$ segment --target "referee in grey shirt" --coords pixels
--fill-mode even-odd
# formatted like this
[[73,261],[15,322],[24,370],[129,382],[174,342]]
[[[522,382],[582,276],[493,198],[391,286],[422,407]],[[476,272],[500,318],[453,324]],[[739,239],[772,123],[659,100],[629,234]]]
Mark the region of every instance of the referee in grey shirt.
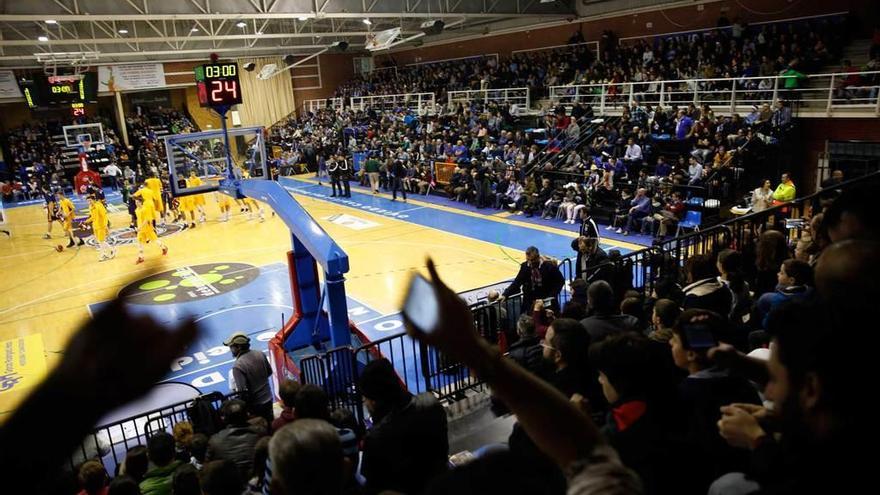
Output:
[[250,349],[250,338],[242,332],[236,332],[222,343],[229,347],[235,359],[232,370],[232,377],[231,390],[244,393],[243,399],[248,405],[249,410],[253,415],[265,418],[270,426],[274,418],[273,409],[273,400],[269,380],[272,374],[271,368],[267,358],[262,352]]

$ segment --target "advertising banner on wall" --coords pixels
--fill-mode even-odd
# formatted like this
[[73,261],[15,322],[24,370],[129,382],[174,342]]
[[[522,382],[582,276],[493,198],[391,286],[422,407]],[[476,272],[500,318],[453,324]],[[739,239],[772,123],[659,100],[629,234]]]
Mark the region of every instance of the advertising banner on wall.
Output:
[[99,82],[99,92],[111,92],[146,89],[156,89],[165,87],[166,83],[163,63],[155,64],[135,64],[108,66],[99,66],[98,76]]
[[23,96],[15,77],[13,71],[9,70],[0,71],[0,98],[20,98]]

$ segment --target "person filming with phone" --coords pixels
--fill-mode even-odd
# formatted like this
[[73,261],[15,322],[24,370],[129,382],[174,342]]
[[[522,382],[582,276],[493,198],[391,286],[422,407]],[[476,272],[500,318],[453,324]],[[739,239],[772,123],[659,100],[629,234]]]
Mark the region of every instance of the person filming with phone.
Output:
[[554,262],[541,256],[537,247],[531,246],[525,250],[526,261],[521,264],[520,269],[515,279],[504,291],[502,295],[502,301],[522,290],[523,296],[521,308],[521,313],[526,313],[532,310],[535,300],[540,299],[552,299],[548,308],[559,314],[558,296],[564,284],[564,278]]

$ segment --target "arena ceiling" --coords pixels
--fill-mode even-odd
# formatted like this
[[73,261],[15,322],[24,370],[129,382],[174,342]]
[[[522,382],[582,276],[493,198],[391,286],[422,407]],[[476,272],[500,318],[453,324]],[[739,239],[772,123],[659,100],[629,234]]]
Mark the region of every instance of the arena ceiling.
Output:
[[448,27],[444,33],[427,39],[473,35],[503,23],[535,23],[574,18],[575,1],[509,0],[5,0],[0,3],[0,66],[13,67],[38,66],[47,60],[59,62],[81,58],[82,64],[135,62],[145,60],[166,61],[202,58],[209,52],[216,52],[223,57],[311,53],[337,41],[347,41],[353,50],[362,48],[367,33],[400,26],[403,36],[419,33],[421,24],[428,20],[442,20]]

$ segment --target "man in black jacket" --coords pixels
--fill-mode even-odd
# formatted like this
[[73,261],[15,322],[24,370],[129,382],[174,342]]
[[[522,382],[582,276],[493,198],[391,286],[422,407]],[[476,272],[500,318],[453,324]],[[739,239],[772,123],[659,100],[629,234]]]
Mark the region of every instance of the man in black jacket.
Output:
[[401,160],[395,160],[391,168],[392,181],[392,201],[395,201],[397,197],[397,191],[400,190],[402,194],[403,201],[406,202],[406,190],[403,186],[403,180],[406,176],[407,170],[405,166]]
[[508,356],[524,368],[530,371],[537,376],[545,377],[546,373],[546,368],[540,338],[536,335],[534,322],[532,317],[528,315],[521,315],[517,323],[517,333],[520,339],[509,347]]
[[235,464],[243,478],[248,478],[250,475],[255,447],[262,434],[257,429],[248,423],[247,406],[242,400],[232,399],[222,404],[220,412],[221,417],[226,427],[211,437],[209,441],[207,456],[207,461],[220,460],[228,460]]
[[366,406],[372,416],[373,426],[364,439],[361,472],[366,479],[366,494],[380,493],[386,490],[404,493],[420,493],[431,479],[446,470],[448,453],[447,423],[445,410],[435,397],[429,393],[414,396],[404,389],[391,363],[385,358],[368,363],[362,371],[359,385]]
[[575,268],[576,278],[583,279],[588,283],[600,280],[610,281],[613,275],[613,269],[609,262],[609,258],[607,254],[599,245],[598,239],[581,236],[572,241],[571,248],[577,252],[577,256]]
[[556,314],[560,313],[557,298],[564,284],[564,278],[556,265],[553,261],[542,258],[537,247],[531,246],[525,250],[527,261],[522,263],[515,279],[505,290],[502,295],[502,300],[517,293],[521,290],[523,294],[521,309],[523,313],[530,311],[536,299],[552,299],[550,306]]

